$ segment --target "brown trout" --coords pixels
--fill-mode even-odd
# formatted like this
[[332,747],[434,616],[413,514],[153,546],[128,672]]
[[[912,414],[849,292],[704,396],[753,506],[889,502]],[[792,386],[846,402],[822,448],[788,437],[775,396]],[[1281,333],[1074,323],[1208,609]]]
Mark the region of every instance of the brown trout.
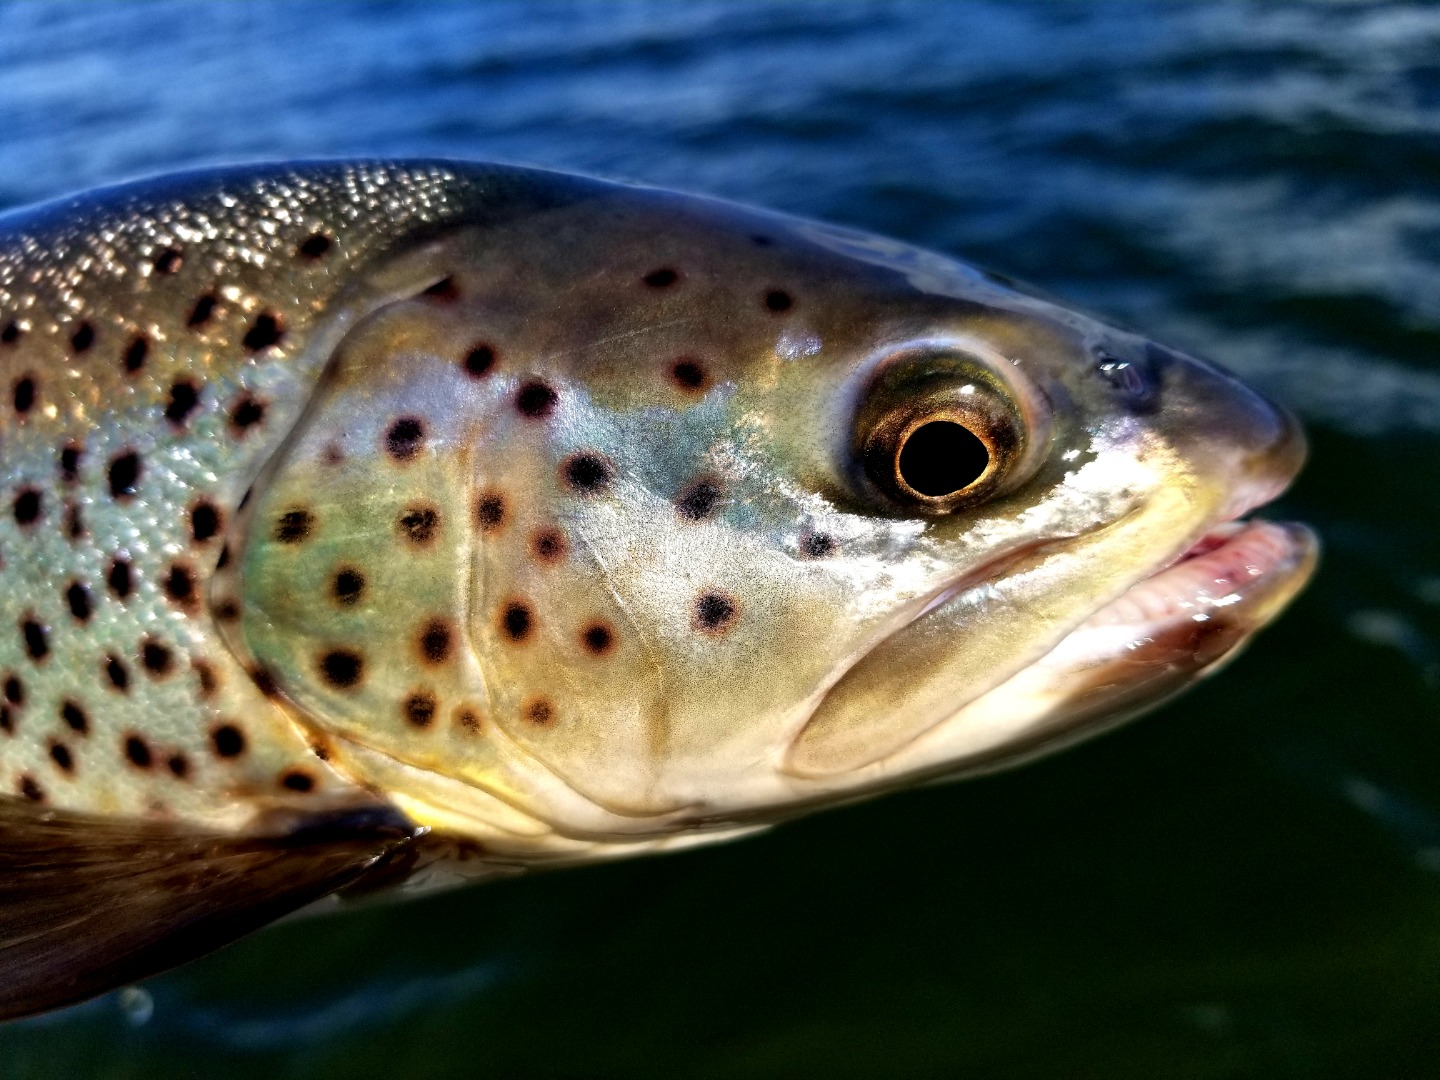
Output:
[[404,889],[710,842],[886,788],[1006,766],[1129,718],[1214,670],[1294,596],[1313,569],[1317,544],[1305,528],[1240,519],[1284,489],[1302,463],[1303,439],[1288,416],[1226,373],[952,261],[869,235],[707,200],[512,167],[438,161],[245,167],[121,186],[0,217],[0,452],[4,483],[0,546],[0,1018],[54,1008],[172,966],[338,890]]

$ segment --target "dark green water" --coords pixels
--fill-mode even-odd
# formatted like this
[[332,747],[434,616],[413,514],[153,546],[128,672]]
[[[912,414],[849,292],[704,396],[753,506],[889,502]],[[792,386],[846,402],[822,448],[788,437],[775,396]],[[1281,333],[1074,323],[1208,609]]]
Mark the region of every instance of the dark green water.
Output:
[[1312,435],[1312,465],[1275,513],[1316,523],[1327,545],[1321,576],[1288,616],[1221,677],[1137,725],[1014,773],[836,811],[724,849],[524,880],[275,929],[147,986],[154,1012],[113,998],[0,1030],[2,1080],[70,1078],[869,1077],[1415,1077],[1440,1074],[1440,408],[1440,8],[1418,4],[1001,4],[219,5],[0,5],[0,208],[140,173],[238,158],[423,153],[520,160],[709,192],[881,231],[996,267],[1231,366],[1300,413]]

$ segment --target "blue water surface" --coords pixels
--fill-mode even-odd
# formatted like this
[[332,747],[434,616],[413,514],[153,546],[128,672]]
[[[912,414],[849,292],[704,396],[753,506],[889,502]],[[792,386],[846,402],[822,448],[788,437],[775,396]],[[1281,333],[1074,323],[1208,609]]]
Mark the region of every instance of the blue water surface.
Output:
[[134,991],[0,1030],[0,1080],[71,1078],[868,1077],[1410,1077],[1440,1074],[1440,255],[1440,8],[1429,4],[1113,3],[40,3],[0,4],[0,209],[146,173],[239,159],[420,154],[520,161],[700,191],[866,228],[974,259],[1232,367],[1301,414],[1312,436],[1312,466],[1276,512],[1317,523],[1328,547],[1323,572],[1292,613],[1221,677],[1134,727],[1020,771],[832,812],[720,850],[544,876],[276,928]]

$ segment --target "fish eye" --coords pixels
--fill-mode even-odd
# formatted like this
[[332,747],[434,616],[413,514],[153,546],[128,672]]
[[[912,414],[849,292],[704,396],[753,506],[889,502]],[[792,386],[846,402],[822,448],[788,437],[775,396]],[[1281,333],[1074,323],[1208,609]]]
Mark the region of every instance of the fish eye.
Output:
[[870,387],[860,408],[854,436],[859,459],[872,486],[905,511],[941,516],[977,504],[1017,481],[1020,461],[1026,456],[1027,428],[1032,410],[1023,409],[1008,386],[988,368],[965,355],[926,353],[900,358],[884,367]]

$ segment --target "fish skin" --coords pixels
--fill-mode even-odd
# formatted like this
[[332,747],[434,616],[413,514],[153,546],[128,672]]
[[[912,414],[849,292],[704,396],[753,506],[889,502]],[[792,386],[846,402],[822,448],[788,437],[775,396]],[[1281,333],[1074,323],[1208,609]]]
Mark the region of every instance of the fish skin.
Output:
[[[1013,735],[960,752],[944,739],[956,704],[992,702],[1086,619],[1191,546],[1216,522],[1274,496],[1299,466],[1304,444],[1285,416],[1222,372],[1021,292],[957,263],[872,237],[696,199],[513,168],[418,162],[266,167],[144,183],[0,218],[0,378],[13,395],[0,429],[11,511],[0,520],[0,602],[14,630],[0,629],[0,673],[21,681],[0,733],[0,788],[59,809],[242,829],[278,811],[380,794],[481,868],[581,861],[722,838],[809,808],[1005,755]],[[876,491],[855,441],[855,417],[873,397],[887,408],[961,381],[1014,406],[1019,434],[994,497],[947,513],[904,507]],[[1295,593],[1313,563],[1313,543],[1296,533],[1281,587],[1215,615],[1231,635],[1204,652],[1206,670]],[[131,451],[141,460],[134,494],[112,492],[112,462]],[[117,555],[130,560],[135,589],[122,600],[105,583]],[[196,541],[192,511],[204,499],[217,510],[214,536]],[[148,639],[169,649],[168,671],[145,668]],[[71,612],[70,583],[89,589],[89,618]],[[166,593],[177,565],[190,573],[190,597]],[[129,671],[124,694],[107,681],[110,654]],[[34,657],[25,622],[44,628],[46,655]],[[149,342],[142,367],[125,367],[137,334]],[[69,700],[85,711],[84,732],[64,719]],[[69,535],[68,505],[79,507],[83,535]],[[1168,687],[1194,680],[1182,656]],[[82,447],[73,482],[63,454]]]

